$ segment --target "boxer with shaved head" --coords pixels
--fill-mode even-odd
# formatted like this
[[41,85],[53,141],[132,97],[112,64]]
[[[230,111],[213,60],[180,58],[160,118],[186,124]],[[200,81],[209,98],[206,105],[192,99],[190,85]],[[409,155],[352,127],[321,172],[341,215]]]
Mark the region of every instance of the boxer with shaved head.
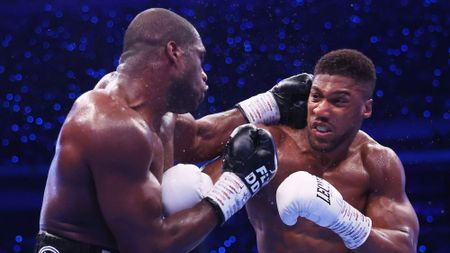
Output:
[[[163,252],[187,252],[194,248],[216,225],[224,222],[235,213],[275,175],[277,167],[276,150],[271,136],[267,131],[249,124],[235,128],[246,121],[240,111],[236,109],[196,121],[187,112],[194,111],[205,97],[207,77],[201,65],[206,50],[197,31],[187,20],[170,11],[163,9],[149,9],[136,16],[126,30],[123,50],[117,70],[103,77],[94,89],[83,94],[76,100],[63,125],[58,138],[55,155],[49,170],[40,217],[40,230],[36,242],[36,253],[120,252],[124,253]],[[210,159],[218,153],[225,153],[223,172],[214,186],[210,180],[198,181],[208,192],[199,192],[203,200],[191,207],[168,217],[162,202],[161,184],[163,172],[175,165],[174,160],[182,161],[187,159],[185,154],[187,149],[195,153],[188,157],[192,160]],[[200,176],[200,171],[193,165],[177,164],[176,167]],[[212,136],[216,142],[206,148],[200,147],[197,143],[206,143]],[[227,118],[226,122],[217,127],[217,119]]]

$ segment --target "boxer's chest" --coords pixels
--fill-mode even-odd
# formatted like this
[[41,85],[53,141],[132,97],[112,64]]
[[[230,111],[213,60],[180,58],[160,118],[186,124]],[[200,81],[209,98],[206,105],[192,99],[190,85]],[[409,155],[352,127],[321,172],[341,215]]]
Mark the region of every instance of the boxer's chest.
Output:
[[[279,168],[277,174],[267,187],[263,188],[250,202],[248,207],[249,211],[255,210],[258,216],[262,215],[266,221],[272,215],[278,216],[276,204],[276,191],[279,185],[291,174],[300,171],[306,171],[312,174],[325,179],[337,189],[342,195],[345,200],[361,211],[364,207],[366,202],[369,185],[369,176],[364,167],[363,163],[358,153],[341,162],[336,167],[324,169],[316,162],[306,156],[299,150],[292,149],[279,151]],[[302,185],[298,185],[298,191],[302,191]]]

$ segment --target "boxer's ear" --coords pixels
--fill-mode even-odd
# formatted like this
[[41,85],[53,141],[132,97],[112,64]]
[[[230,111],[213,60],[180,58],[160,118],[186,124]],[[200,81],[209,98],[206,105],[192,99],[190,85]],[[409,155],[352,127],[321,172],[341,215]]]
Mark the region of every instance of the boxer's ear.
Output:
[[373,99],[367,99],[364,104],[363,109],[362,115],[364,119],[370,118],[372,113],[372,111]]
[[177,64],[180,60],[180,56],[185,52],[173,41],[169,41],[166,45],[165,48],[165,52],[170,62],[173,63]]

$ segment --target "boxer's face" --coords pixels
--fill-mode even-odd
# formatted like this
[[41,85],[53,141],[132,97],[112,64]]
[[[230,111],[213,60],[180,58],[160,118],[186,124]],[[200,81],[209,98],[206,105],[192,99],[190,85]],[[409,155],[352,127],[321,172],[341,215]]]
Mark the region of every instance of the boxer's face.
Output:
[[206,84],[207,76],[202,67],[203,59],[205,55],[205,49],[200,39],[195,44],[185,49],[183,55],[183,61],[184,63],[181,67],[180,74],[176,79],[172,87],[172,97],[171,102],[172,106],[171,111],[177,113],[182,113],[194,111],[200,104],[203,100],[208,87]]
[[351,78],[335,75],[318,74],[314,79],[308,101],[308,121],[307,129],[309,142],[313,149],[325,152],[332,151],[342,143],[351,141],[360,128],[362,123],[363,119],[370,117],[372,109],[372,100],[364,96],[366,87],[359,85]]

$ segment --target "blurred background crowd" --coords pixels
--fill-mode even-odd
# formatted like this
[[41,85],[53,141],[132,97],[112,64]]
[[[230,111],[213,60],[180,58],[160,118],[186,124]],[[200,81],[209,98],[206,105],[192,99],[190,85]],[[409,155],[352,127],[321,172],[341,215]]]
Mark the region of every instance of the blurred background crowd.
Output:
[[[449,191],[450,185],[450,2],[442,0],[360,0],[356,1],[338,0],[317,1],[309,0],[284,1],[262,0],[143,1],[131,0],[96,1],[92,0],[55,1],[12,1],[2,0],[0,6],[0,178],[0,253],[13,252],[31,252],[38,227],[38,218],[47,171],[53,155],[58,132],[74,100],[82,93],[92,88],[103,75],[114,70],[118,63],[124,32],[131,19],[142,10],[152,7],[166,7],[191,21],[201,34],[207,53],[203,68],[208,75],[209,90],[203,105],[192,114],[197,117],[228,109],[241,100],[270,88],[280,79],[301,72],[312,72],[315,63],[321,55],[333,49],[352,48],[360,50],[372,59],[376,66],[378,80],[374,95],[374,115],[364,123],[363,129],[381,143],[394,149],[404,163],[407,181],[406,190],[418,215],[421,227],[417,252],[448,252],[450,245]],[[225,225],[215,230],[196,252],[256,252],[254,234],[243,211]]]

